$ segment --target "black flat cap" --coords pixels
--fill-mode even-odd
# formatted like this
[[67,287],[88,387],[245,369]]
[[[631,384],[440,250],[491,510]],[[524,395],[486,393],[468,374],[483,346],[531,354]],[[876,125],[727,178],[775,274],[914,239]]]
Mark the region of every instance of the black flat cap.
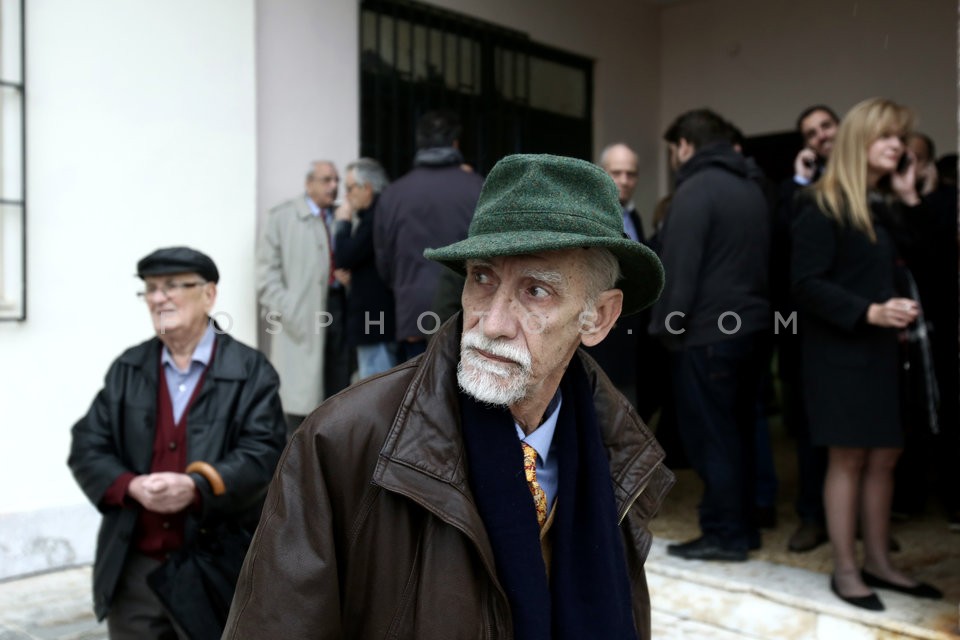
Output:
[[142,279],[148,276],[155,276],[182,273],[196,273],[208,282],[218,283],[219,277],[219,272],[213,260],[205,254],[189,247],[170,247],[156,250],[140,260],[137,264],[137,275]]

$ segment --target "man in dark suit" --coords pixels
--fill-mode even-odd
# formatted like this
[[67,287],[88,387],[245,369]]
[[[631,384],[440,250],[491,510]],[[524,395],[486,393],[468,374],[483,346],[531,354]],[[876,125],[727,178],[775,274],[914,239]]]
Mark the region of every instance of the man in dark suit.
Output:
[[[620,319],[603,342],[586,350],[598,363],[618,389],[636,408],[645,421],[650,420],[653,410],[641,411],[641,398],[645,396],[639,376],[641,369],[637,366],[641,347],[641,333],[646,337],[645,325],[649,318],[645,311],[634,316]],[[601,152],[599,165],[613,179],[618,191],[618,199],[621,207],[625,234],[632,240],[643,243],[645,239],[641,218],[631,200],[638,182],[638,159],[636,153],[624,143],[616,143],[608,146]]]
[[618,198],[623,211],[624,231],[633,240],[645,243],[645,237],[641,219],[632,201],[633,195],[637,185],[638,177],[638,156],[630,147],[623,143],[615,143],[608,146],[601,152],[599,165],[613,178],[618,190]]
[[[827,542],[822,496],[826,462],[825,451],[810,444],[809,427],[802,400],[799,348],[799,336],[793,331],[794,325],[780,328],[776,335],[776,346],[778,350],[778,374],[781,382],[783,419],[788,430],[796,439],[798,476],[797,482],[798,490],[795,507],[800,523],[788,541],[788,550],[795,552],[807,552]],[[771,267],[771,301],[774,311],[788,322],[796,308],[790,297],[790,267],[791,227],[795,212],[795,200],[800,190],[818,180],[829,158],[840,119],[830,107],[817,104],[804,109],[797,118],[796,129],[804,145],[794,159],[794,176],[781,184],[777,212],[774,222]]]
[[[649,311],[645,310],[634,316],[620,319],[605,341],[587,350],[598,362],[617,387],[633,404],[643,420],[649,422],[657,410],[664,405],[669,386],[662,372],[666,365],[666,354],[659,342],[651,339],[647,331],[649,320]],[[625,143],[615,143],[605,147],[600,156],[599,164],[614,181],[618,191],[618,199],[621,207],[625,234],[631,239],[646,245],[647,243],[641,218],[632,200],[638,181],[638,155]]]

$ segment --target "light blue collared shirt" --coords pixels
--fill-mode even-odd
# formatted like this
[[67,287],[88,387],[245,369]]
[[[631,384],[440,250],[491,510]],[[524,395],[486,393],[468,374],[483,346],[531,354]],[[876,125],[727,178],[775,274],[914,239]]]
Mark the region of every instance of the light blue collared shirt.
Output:
[[167,347],[163,347],[161,357],[166,381],[173,410],[174,422],[178,425],[199,380],[204,370],[211,360],[215,338],[215,332],[211,321],[193,353],[191,363],[186,371],[179,369],[176,365]]
[[640,236],[632,218],[631,214],[635,209],[631,202],[622,207],[622,215],[625,233],[629,236],[629,238],[635,241],[640,241]]
[[515,422],[515,426],[519,440],[534,448],[537,453],[536,468],[536,478],[547,498],[547,514],[552,509],[558,487],[558,459],[556,455],[551,455],[554,435],[563,397],[559,397],[555,408],[540,426],[529,435],[525,435],[521,427]]
[[312,215],[316,216],[321,215],[322,211],[312,198],[307,195],[303,196]]

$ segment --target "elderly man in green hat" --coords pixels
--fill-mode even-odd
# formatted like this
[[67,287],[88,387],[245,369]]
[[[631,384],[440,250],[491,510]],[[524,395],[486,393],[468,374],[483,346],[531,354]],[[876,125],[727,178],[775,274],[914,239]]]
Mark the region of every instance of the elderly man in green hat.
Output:
[[655,301],[664,282],[660,262],[645,246],[625,238],[616,187],[602,169],[581,160],[543,155],[515,155],[501,160],[487,177],[467,239],[424,255],[466,275],[461,311],[442,326],[423,355],[354,386],[321,405],[294,436],[269,491],[261,522],[245,563],[224,638],[388,637],[447,640],[458,638],[648,638],[650,627],[649,597],[642,565],[651,541],[647,525],[674,480],[662,463],[664,453],[628,402],[579,346],[600,343],[620,316],[638,311]]

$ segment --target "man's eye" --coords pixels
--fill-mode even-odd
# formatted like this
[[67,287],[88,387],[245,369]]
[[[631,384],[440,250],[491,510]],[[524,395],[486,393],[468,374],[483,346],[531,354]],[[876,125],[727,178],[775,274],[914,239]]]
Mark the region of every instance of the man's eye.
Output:
[[489,276],[482,272],[477,271],[473,273],[474,282],[481,284],[485,284],[489,282]]
[[531,295],[536,298],[544,298],[549,296],[549,291],[543,287],[539,286],[531,286],[528,290]]

